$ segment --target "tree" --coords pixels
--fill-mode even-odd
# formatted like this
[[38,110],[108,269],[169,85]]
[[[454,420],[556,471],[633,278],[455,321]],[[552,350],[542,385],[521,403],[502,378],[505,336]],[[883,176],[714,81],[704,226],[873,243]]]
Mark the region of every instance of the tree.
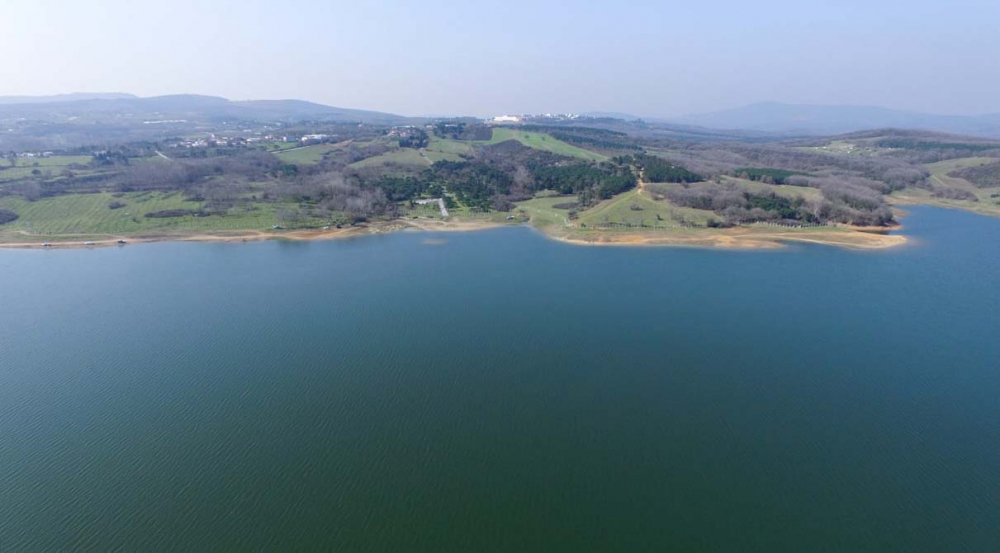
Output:
[[15,220],[19,217],[15,212],[7,210],[0,209],[0,225],[6,224]]

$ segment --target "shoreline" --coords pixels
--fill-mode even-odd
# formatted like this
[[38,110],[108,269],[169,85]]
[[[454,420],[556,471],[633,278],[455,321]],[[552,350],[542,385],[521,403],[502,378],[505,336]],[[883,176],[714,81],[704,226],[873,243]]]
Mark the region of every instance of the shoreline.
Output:
[[751,229],[740,228],[709,232],[697,230],[685,235],[677,234],[667,236],[647,233],[604,235],[584,235],[578,234],[554,235],[542,232],[550,238],[564,243],[583,246],[640,247],[686,247],[731,250],[774,250],[786,248],[793,242],[824,245],[856,250],[884,250],[901,246],[910,242],[905,235],[879,233],[856,229],[843,231],[755,232]]
[[[688,247],[733,250],[781,249],[793,242],[817,244],[860,250],[882,250],[904,245],[909,242],[905,235],[888,233],[902,230],[902,224],[884,228],[874,228],[841,226],[836,230],[796,230],[780,231],[742,227],[727,229],[695,229],[674,233],[625,233],[562,229],[558,231],[525,223],[518,225],[488,221],[447,221],[425,219],[421,220],[394,220],[341,229],[319,230],[315,229],[274,232],[252,230],[215,233],[124,235],[101,238],[82,236],[80,240],[57,240],[71,236],[52,237],[51,246],[43,246],[43,242],[0,241],[0,249],[78,249],[161,242],[256,242],[268,240],[305,241],[345,239],[369,235],[396,232],[469,232],[503,227],[527,225],[547,238],[567,244],[583,246],[619,246]],[[38,240],[46,239],[25,233],[23,237]],[[118,240],[126,240],[125,244],[119,244]]]

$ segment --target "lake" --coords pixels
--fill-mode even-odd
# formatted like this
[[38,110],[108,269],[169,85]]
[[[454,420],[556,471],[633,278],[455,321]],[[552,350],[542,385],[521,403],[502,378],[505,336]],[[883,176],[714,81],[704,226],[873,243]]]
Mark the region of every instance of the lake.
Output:
[[0,551],[434,551],[998,551],[1000,539],[1000,220],[933,208],[914,208],[904,223],[913,244],[886,252],[855,252],[820,246],[793,246],[780,251],[735,252],[692,249],[585,247],[557,243],[523,227],[468,233],[402,233],[330,242],[163,243],[90,250],[0,251]]

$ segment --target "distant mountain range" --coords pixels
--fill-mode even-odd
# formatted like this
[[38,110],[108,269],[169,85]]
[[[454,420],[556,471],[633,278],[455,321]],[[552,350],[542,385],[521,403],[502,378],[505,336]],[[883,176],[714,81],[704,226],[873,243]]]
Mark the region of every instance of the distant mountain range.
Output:
[[0,119],[11,117],[46,120],[64,120],[72,117],[97,118],[101,116],[130,117],[142,116],[154,119],[175,120],[184,119],[217,120],[222,119],[292,121],[311,119],[334,121],[353,121],[365,123],[391,123],[410,119],[402,116],[372,111],[339,108],[298,100],[277,100],[233,101],[220,97],[197,95],[172,95],[141,98],[130,94],[110,93],[75,93],[65,95],[32,97],[24,96],[0,97]]
[[1000,137],[1000,114],[973,116],[957,116],[935,115],[877,107],[862,106],[799,105],[775,103],[760,103],[738,108],[674,119],[670,122],[716,129],[739,129],[791,135],[832,135],[879,128],[892,128],[933,131],[989,137]]
[[40,103],[58,103],[79,101],[86,100],[93,100],[134,99],[138,97],[132,94],[120,93],[71,93],[47,96],[0,96],[0,105]]
[[416,124],[425,120],[372,111],[339,108],[298,100],[231,101],[225,98],[199,95],[174,95],[143,98],[127,94],[107,93],[77,93],[64,95],[40,97],[0,97],[0,151],[20,151],[57,150],[143,140],[161,140],[174,137],[236,129],[256,129],[275,124],[295,124],[305,121],[324,123],[360,123],[378,125]]
[[[145,97],[122,93],[74,93],[51,96],[0,96],[0,124],[6,123],[6,132],[0,133],[0,149],[59,148],[124,140],[153,139],[209,130],[223,123],[242,124],[294,123],[303,121],[352,122],[381,125],[418,124],[429,120],[373,111],[333,107],[301,100],[273,100],[233,101],[220,97],[191,94]],[[589,112],[588,116],[631,121],[642,119],[658,132],[680,139],[717,140],[756,140],[787,136],[833,135],[880,128],[935,131],[1000,139],[1000,114],[976,116],[944,116],[876,107],[807,105],[761,103],[734,109],[670,119],[644,118],[620,112]]]

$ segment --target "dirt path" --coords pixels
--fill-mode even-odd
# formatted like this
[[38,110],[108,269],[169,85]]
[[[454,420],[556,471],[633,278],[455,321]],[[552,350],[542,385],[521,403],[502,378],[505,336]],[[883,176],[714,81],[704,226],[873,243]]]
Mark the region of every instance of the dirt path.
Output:
[[422,205],[433,203],[437,203],[439,207],[440,215],[443,217],[449,217],[449,213],[446,207],[445,200],[442,198],[433,199],[415,200],[415,203]]

